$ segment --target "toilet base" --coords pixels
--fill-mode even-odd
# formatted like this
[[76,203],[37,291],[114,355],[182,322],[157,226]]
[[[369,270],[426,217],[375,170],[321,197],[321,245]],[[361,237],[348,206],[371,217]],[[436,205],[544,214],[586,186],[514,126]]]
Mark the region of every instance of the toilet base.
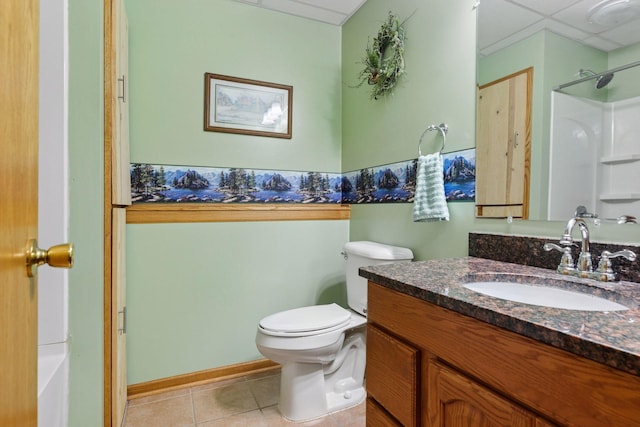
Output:
[[365,346],[364,342],[365,336],[363,332],[350,333],[345,341],[345,345],[337,355],[333,362],[327,364],[317,363],[283,363],[281,373],[281,385],[279,407],[281,414],[287,419],[293,421],[305,421],[321,417],[356,405],[364,401],[366,394],[364,386]]
[[326,392],[322,365],[310,364],[297,364],[293,363],[282,366],[281,377],[281,388],[278,408],[282,416],[291,421],[299,422],[319,418],[335,412],[355,406],[363,402],[366,397],[366,389],[362,386],[356,387],[356,381],[350,377],[342,381],[342,387],[335,387],[339,390],[344,388],[344,391],[335,391]]
[[343,393],[328,393],[327,396],[328,414],[329,414],[355,406],[363,402],[366,397],[366,392],[364,387],[359,387],[359,388]]

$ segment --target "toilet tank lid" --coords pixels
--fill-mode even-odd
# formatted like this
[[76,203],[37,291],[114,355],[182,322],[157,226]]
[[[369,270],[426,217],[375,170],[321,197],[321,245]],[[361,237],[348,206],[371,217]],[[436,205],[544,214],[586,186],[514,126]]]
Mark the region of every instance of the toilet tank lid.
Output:
[[411,249],[395,246],[388,245],[370,241],[354,241],[345,243],[343,250],[347,253],[378,260],[409,260],[413,259],[413,253]]
[[310,332],[330,328],[348,321],[352,314],[347,310],[334,303],[329,304],[303,307],[280,312],[268,316],[262,319],[259,323],[262,328],[269,331],[278,332]]

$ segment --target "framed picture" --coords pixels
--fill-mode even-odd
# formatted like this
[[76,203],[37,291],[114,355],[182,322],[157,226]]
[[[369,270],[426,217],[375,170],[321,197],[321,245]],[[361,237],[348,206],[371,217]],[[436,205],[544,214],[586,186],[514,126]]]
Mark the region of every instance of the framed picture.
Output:
[[292,99],[293,87],[284,85],[215,74],[211,73],[205,73],[205,90],[204,131],[210,131],[272,137],[292,139]]

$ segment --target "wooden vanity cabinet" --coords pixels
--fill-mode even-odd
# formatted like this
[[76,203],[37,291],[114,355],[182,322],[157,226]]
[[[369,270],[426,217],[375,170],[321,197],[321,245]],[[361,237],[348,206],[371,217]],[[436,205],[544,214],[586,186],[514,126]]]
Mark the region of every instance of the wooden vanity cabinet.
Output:
[[442,427],[494,426],[499,427],[539,427],[552,424],[538,424],[539,419],[535,414],[512,402],[470,378],[435,360],[430,360],[428,372],[428,398],[427,409],[430,419],[430,425]]
[[594,426],[640,426],[640,378],[424,301],[369,282],[367,340],[367,426],[477,427],[502,426],[508,427]]
[[[367,350],[371,355],[367,357],[367,386],[368,396],[379,403],[393,418],[378,413],[380,408],[373,406],[376,414],[370,414],[368,405],[367,419],[371,417],[386,419],[384,423],[372,424],[368,425],[401,425],[409,427],[414,427],[418,425],[418,372],[418,350],[371,325],[367,330]],[[395,423],[396,418],[400,424]]]

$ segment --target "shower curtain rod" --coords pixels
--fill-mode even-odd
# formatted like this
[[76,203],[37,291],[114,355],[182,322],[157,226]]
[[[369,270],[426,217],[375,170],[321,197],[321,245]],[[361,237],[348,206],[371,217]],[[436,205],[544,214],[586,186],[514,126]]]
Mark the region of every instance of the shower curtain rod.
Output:
[[635,62],[631,63],[621,66],[596,74],[582,78],[566,83],[560,85],[553,88],[553,91],[561,90],[562,89],[582,82],[598,78],[605,75],[610,74],[640,65],[640,61]]

